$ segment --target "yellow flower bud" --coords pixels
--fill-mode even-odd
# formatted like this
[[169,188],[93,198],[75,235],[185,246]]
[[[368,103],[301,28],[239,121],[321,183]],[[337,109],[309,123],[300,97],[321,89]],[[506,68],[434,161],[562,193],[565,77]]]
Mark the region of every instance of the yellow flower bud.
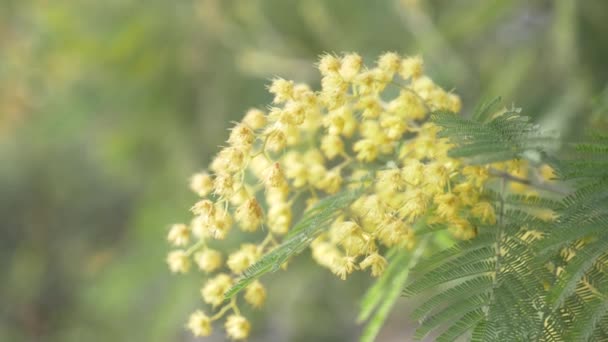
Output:
[[237,208],[235,215],[236,220],[239,222],[239,225],[243,231],[252,232],[256,231],[262,223],[263,217],[263,212],[258,202],[255,198],[250,198]]
[[222,273],[208,280],[205,284],[201,290],[201,294],[204,302],[211,305],[215,307],[221,304],[224,300],[224,294],[232,287],[233,283],[233,279],[226,274]]
[[423,72],[423,60],[419,55],[414,57],[408,57],[402,60],[399,72],[400,76],[405,80],[411,78],[415,79],[420,77]]
[[373,277],[377,277],[381,275],[384,271],[386,269],[387,263],[386,259],[377,253],[372,253],[363,260],[360,264],[361,269],[365,269],[371,266],[371,273]]
[[197,194],[202,197],[207,196],[213,189],[213,181],[210,175],[204,172],[200,173],[197,173],[192,176],[190,180],[190,189]]
[[330,54],[326,54],[322,56],[321,56],[320,60],[318,64],[318,68],[322,75],[326,75],[334,73],[337,73],[340,68],[340,64],[341,64],[340,60],[335,56]]
[[329,159],[332,159],[339,155],[344,154],[344,144],[342,140],[339,136],[335,135],[324,135],[321,140],[321,145],[320,147],[325,156]]
[[490,203],[486,202],[477,202],[471,210],[471,214],[475,217],[479,218],[483,223],[492,224],[496,224],[496,216],[494,208]]
[[257,280],[246,287],[244,297],[247,302],[255,308],[260,308],[264,304],[266,297],[266,291],[263,285]]
[[250,127],[251,129],[256,130],[261,128],[265,126],[267,121],[266,117],[264,112],[258,109],[253,108],[248,111],[243,119],[243,123]]
[[169,252],[166,261],[169,265],[169,269],[174,273],[187,273],[189,270],[191,265],[190,260],[186,254],[184,250],[176,250]]
[[211,320],[203,311],[198,310],[191,314],[187,325],[188,329],[192,332],[194,336],[199,337],[203,337],[211,335],[212,331],[212,327]]
[[357,154],[356,158],[361,161],[366,162],[370,162],[376,159],[378,154],[378,151],[376,143],[370,139],[363,139],[358,141],[354,144],[353,149]]
[[175,224],[171,226],[171,227],[167,237],[168,241],[175,246],[184,246],[188,244],[190,235],[190,232],[188,228],[185,224]]
[[234,183],[233,176],[226,172],[222,172],[217,174],[214,183],[214,193],[220,197],[229,198],[234,192]]
[[236,274],[240,274],[257,261],[260,255],[260,252],[257,246],[252,244],[243,244],[239,250],[229,256],[227,261],[227,265],[230,270]]
[[242,316],[238,315],[232,315],[227,318],[225,325],[225,328],[228,335],[231,339],[238,340],[245,339],[249,336],[250,330],[250,324],[247,319]]
[[214,271],[221,267],[222,263],[222,256],[220,252],[212,249],[207,249],[204,250],[195,254],[194,259],[200,270],[209,273]]
[[339,72],[343,79],[349,82],[353,80],[357,75],[361,69],[363,60],[361,56],[355,53],[351,53],[343,56],[341,62],[341,66]]
[[294,86],[294,81],[288,81],[284,79],[280,78],[274,79],[269,87],[269,91],[275,96],[273,102],[276,103],[282,103],[292,98],[293,94]]
[[255,135],[250,128],[243,124],[239,124],[232,128],[230,136],[228,141],[231,145],[239,150],[249,151],[251,147],[255,140]]

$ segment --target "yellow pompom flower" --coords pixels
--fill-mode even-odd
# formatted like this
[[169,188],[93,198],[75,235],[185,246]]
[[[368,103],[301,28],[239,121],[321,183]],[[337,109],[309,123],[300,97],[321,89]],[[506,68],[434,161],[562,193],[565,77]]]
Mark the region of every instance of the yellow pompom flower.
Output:
[[168,241],[175,246],[184,246],[188,244],[190,236],[190,231],[188,227],[184,224],[175,224],[171,226],[171,227],[167,236]]
[[169,269],[174,273],[186,273],[189,271],[191,264],[190,260],[187,254],[182,250],[174,250],[169,253],[166,259],[167,264],[169,265]]
[[194,175],[190,178],[190,189],[201,197],[207,196],[213,189],[213,180],[209,174],[205,172],[201,172]]
[[208,280],[201,290],[201,294],[204,302],[210,304],[215,307],[221,304],[224,300],[224,294],[233,286],[233,281],[231,277],[225,274],[220,274]]
[[284,79],[280,78],[275,78],[272,82],[268,89],[275,96],[273,102],[276,103],[282,103],[292,98],[294,89],[294,81],[288,81]]
[[187,325],[188,329],[192,332],[194,336],[199,337],[205,337],[211,335],[212,331],[212,327],[211,320],[203,311],[198,310],[190,315]]
[[264,112],[258,109],[252,108],[246,113],[243,119],[243,123],[251,128],[251,129],[256,130],[263,128],[267,124],[266,116]]
[[477,202],[471,210],[471,214],[475,217],[479,218],[483,223],[492,224],[496,224],[496,216],[494,208],[490,203],[486,202]]
[[366,269],[371,266],[371,273],[373,277],[377,277],[381,275],[384,271],[386,269],[387,263],[386,259],[377,253],[372,253],[363,260],[360,264],[361,269]]
[[251,326],[247,319],[242,316],[238,315],[232,315],[227,318],[225,325],[225,328],[228,335],[231,339],[238,340],[246,339],[249,335]]
[[200,270],[208,273],[212,272],[216,270],[222,266],[222,254],[218,251],[208,248],[195,254],[194,259]]
[[264,287],[260,282],[256,280],[246,287],[244,297],[247,302],[255,308],[259,308],[263,306],[266,298],[266,291]]
[[236,274],[240,274],[252,265],[259,259],[260,253],[257,245],[251,244],[243,244],[239,250],[229,255],[227,262],[227,265],[230,270]]
[[419,56],[415,56],[413,57],[408,57],[402,60],[399,72],[400,76],[404,79],[408,79],[411,78],[415,79],[420,77],[423,72],[423,59]]
[[246,200],[242,205],[238,207],[235,213],[235,217],[240,226],[243,231],[249,232],[253,232],[257,230],[261,224],[263,219],[263,212],[258,202],[255,198],[251,198]]

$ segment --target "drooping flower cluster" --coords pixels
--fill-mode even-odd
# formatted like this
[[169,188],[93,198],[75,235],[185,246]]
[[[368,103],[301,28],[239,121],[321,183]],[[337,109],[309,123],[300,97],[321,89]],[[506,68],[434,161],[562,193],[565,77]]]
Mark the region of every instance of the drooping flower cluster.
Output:
[[[309,207],[322,197],[354,189],[364,189],[363,194],[339,215],[338,219],[311,243],[312,257],[319,264],[345,280],[355,270],[369,271],[372,276],[380,276],[388,265],[385,255],[388,248],[412,248],[416,243],[416,227],[422,223],[446,225],[456,238],[468,239],[476,235],[476,224],[492,224],[496,219],[493,205],[483,199],[482,189],[489,176],[487,167],[463,165],[459,160],[448,157],[449,141],[437,137],[438,127],[426,120],[430,112],[437,110],[459,112],[461,105],[459,97],[442,89],[423,73],[423,60],[419,57],[402,57],[394,53],[382,54],[373,67],[365,67],[359,54],[349,53],[340,57],[328,54],[321,57],[318,66],[321,76],[321,90],[313,91],[309,86],[278,78],[273,80],[268,90],[275,96],[268,110],[252,109],[231,129],[227,142],[211,163],[208,170],[192,176],[190,187],[201,199],[190,209],[195,216],[189,225],[175,224],[168,234],[169,242],[179,248],[169,253],[167,261],[171,270],[178,273],[188,272],[193,260],[199,270],[209,275],[201,289],[202,300],[218,311],[212,317],[199,310],[191,315],[188,326],[197,337],[211,334],[212,323],[232,311],[225,321],[226,332],[232,339],[244,339],[249,335],[250,323],[240,314],[236,297],[224,305],[224,294],[244,271],[280,243],[298,216],[295,209],[299,206]],[[237,229],[256,238],[262,235],[257,242],[251,241],[226,255],[210,246]],[[246,287],[243,298],[251,307],[261,307],[266,297],[266,290],[258,280]],[[506,164],[499,167],[510,170],[513,166]]]

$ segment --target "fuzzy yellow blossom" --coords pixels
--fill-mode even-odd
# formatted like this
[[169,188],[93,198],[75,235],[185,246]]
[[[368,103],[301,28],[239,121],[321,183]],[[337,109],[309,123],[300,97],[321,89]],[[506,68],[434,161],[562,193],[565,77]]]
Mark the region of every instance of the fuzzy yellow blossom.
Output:
[[397,54],[393,52],[387,52],[379,57],[377,64],[380,69],[391,74],[391,75],[395,73],[400,69],[401,65],[401,57]]
[[194,175],[190,178],[190,189],[201,197],[207,196],[213,189],[213,181],[210,175],[206,172],[202,172]]
[[246,287],[244,297],[247,302],[255,308],[259,308],[262,307],[266,299],[266,291],[264,287],[260,282],[256,280]]
[[357,153],[356,158],[361,161],[365,162],[369,162],[376,159],[378,154],[378,149],[377,145],[373,140],[369,139],[364,139],[359,141],[354,144],[353,149]]
[[191,264],[190,260],[187,254],[182,250],[174,250],[176,251],[171,251],[168,255],[166,259],[167,264],[169,265],[169,269],[174,273],[186,273],[189,271]]
[[366,257],[360,264],[361,269],[366,269],[371,266],[371,272],[372,276],[377,277],[381,275],[384,271],[387,265],[386,259],[377,253],[373,253]]
[[224,300],[224,295],[230,288],[233,284],[233,281],[231,277],[225,274],[219,274],[214,277],[208,280],[201,290],[201,294],[204,301],[205,302],[215,307],[221,304]]
[[211,320],[202,310],[198,310],[190,315],[187,325],[188,329],[192,332],[194,336],[201,337],[209,336],[212,332],[212,327]]
[[283,235],[287,233],[289,229],[291,223],[292,217],[291,207],[288,203],[282,202],[278,202],[270,207],[268,213],[268,224],[270,231],[276,234]]
[[257,246],[253,244],[243,244],[239,250],[234,253],[230,254],[227,261],[227,265],[230,270],[236,274],[240,274],[256,262],[259,257],[259,250]]
[[363,61],[361,57],[357,53],[352,53],[344,56],[341,61],[341,65],[339,71],[340,74],[343,79],[350,82],[355,78],[361,69]]
[[490,203],[486,202],[477,202],[471,210],[471,214],[476,217],[480,219],[483,223],[492,224],[496,224],[496,216],[494,208]]
[[188,244],[190,236],[190,231],[188,227],[184,224],[175,224],[171,226],[171,227],[167,236],[168,241],[175,246],[184,246]]
[[326,55],[321,56],[320,60],[318,64],[318,68],[320,71],[322,75],[328,75],[333,73],[337,73],[341,66],[341,64],[340,59],[333,55],[329,54],[324,54]]
[[290,99],[293,95],[294,85],[294,81],[288,81],[281,78],[277,78],[272,81],[272,83],[269,87],[269,92],[275,95],[273,102],[276,103],[281,103],[285,102]]
[[332,272],[342,279],[342,280],[346,280],[347,276],[351,274],[357,267],[356,263],[356,259],[353,257],[344,256],[344,257],[337,258],[333,260],[332,268]]
[[238,315],[232,315],[227,318],[225,325],[225,328],[228,335],[231,339],[238,340],[246,339],[249,335],[251,329],[250,324],[248,320],[242,316]]
[[[195,174],[190,181],[190,188],[201,197],[191,209],[194,216],[189,226],[179,225],[172,228],[167,237],[170,243],[184,249],[170,252],[166,259],[172,272],[187,273],[192,259],[206,278],[201,290],[202,301],[215,309],[210,319],[202,310],[192,314],[187,326],[197,337],[211,334],[211,321],[222,319],[229,339],[246,339],[251,331],[250,323],[239,313],[238,304],[242,300],[254,307],[260,307],[267,298],[266,288],[256,280],[225,302],[224,294],[243,276],[245,271],[292,236],[288,234],[303,213],[333,194],[357,191],[361,195],[341,208],[333,208],[338,218],[309,242],[313,260],[343,280],[356,271],[369,271],[373,277],[381,276],[390,261],[386,254],[389,249],[411,249],[417,246],[419,227],[426,224],[442,224],[456,239],[469,239],[477,235],[477,223],[482,230],[496,222],[495,204],[486,195],[485,188],[492,178],[488,166],[466,166],[464,160],[449,157],[450,141],[440,136],[441,128],[429,121],[429,114],[436,110],[458,112],[463,105],[457,95],[443,89],[424,73],[422,57],[403,57],[396,53],[388,52],[381,55],[373,65],[365,66],[360,54],[322,55],[317,66],[321,75],[320,89],[280,78],[274,78],[268,88],[274,99],[266,111],[251,108],[229,132],[226,146],[219,151],[206,170]],[[534,176],[549,177],[547,167],[535,169],[520,161],[510,161],[490,166],[523,177],[531,170]],[[238,248],[214,247],[238,231],[252,232]],[[225,266],[228,273],[210,275]],[[538,211],[537,216],[548,215]]]
[[326,157],[329,159],[333,159],[338,156],[344,153],[344,144],[342,140],[339,136],[335,135],[325,135],[321,141],[321,149]]
[[222,266],[222,254],[218,251],[208,248],[204,250],[195,254],[194,259],[200,270],[208,273],[212,272],[216,270]]
[[418,78],[422,75],[423,69],[423,59],[419,56],[413,56],[415,57],[410,57],[403,59],[401,63],[399,72],[401,77],[404,79],[414,78],[414,79]]
[[239,124],[233,128],[229,137],[228,142],[233,146],[240,149],[247,150],[251,148],[255,140],[255,135],[250,127],[244,124]]
[[251,128],[251,129],[256,130],[263,128],[266,124],[267,120],[266,121],[266,116],[264,112],[258,109],[253,108],[248,111],[245,116],[243,120],[243,123]]
[[235,217],[240,226],[243,231],[252,232],[257,230],[261,224],[263,219],[263,212],[258,202],[255,198],[251,198],[246,200],[242,205],[238,207],[235,213]]

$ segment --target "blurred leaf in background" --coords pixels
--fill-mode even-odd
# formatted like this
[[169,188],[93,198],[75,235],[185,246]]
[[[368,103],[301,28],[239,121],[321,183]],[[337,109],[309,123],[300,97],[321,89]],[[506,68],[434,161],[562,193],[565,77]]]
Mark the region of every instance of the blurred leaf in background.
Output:
[[[466,114],[479,100],[499,96],[524,108],[541,123],[574,140],[589,121],[606,128],[606,91],[608,49],[604,37],[608,30],[603,14],[608,12],[608,3],[600,1],[447,0],[355,1],[210,0],[162,1],[111,0],[100,2],[80,0],[5,0],[0,3],[0,263],[0,341],[184,341],[193,339],[182,327],[188,315],[198,304],[199,277],[172,277],[164,266],[166,228],[178,218],[186,219],[188,205],[195,197],[187,192],[187,177],[205,166],[227,135],[226,129],[249,108],[271,102],[263,86],[275,75],[314,83],[319,80],[313,64],[324,51],[357,51],[369,59],[385,51],[424,55],[430,74],[440,83],[464,96]],[[257,313],[253,340],[329,341],[357,339],[361,329],[355,325],[357,302],[371,281],[363,276],[346,284],[301,258],[284,274],[269,276],[270,300],[266,309]],[[412,332],[404,330],[405,314],[394,315],[380,334],[380,341],[402,340]]]

